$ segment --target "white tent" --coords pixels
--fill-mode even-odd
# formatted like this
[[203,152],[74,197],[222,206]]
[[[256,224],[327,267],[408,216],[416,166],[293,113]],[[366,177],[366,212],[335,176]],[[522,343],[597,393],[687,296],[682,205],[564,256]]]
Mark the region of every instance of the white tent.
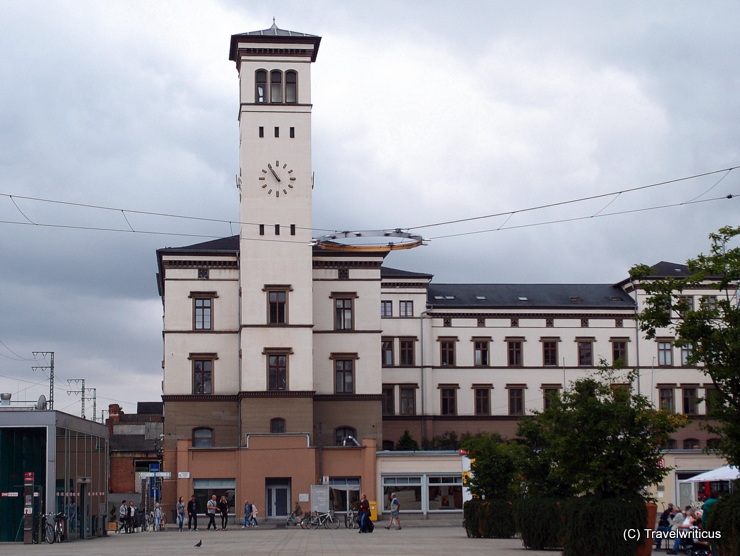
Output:
[[689,482],[704,482],[727,481],[733,481],[740,478],[740,469],[734,466],[725,466],[699,474],[686,480]]

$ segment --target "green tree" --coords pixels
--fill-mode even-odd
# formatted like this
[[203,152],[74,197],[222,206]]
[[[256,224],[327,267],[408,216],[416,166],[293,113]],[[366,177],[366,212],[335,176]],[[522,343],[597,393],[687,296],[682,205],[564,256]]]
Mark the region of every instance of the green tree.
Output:
[[444,434],[435,436],[430,439],[424,438],[422,441],[422,446],[423,450],[459,450],[461,446],[461,439],[459,439],[456,432],[452,431],[446,431]]
[[407,451],[419,451],[419,446],[416,440],[410,434],[409,430],[405,430],[403,434],[400,438],[396,445],[396,450]]
[[462,448],[467,451],[472,461],[471,466],[471,475],[468,484],[472,494],[486,500],[500,499],[509,500],[518,493],[520,480],[519,463],[523,448],[518,444],[513,442],[504,442],[501,436],[496,433],[483,433],[465,441]]
[[[701,254],[687,261],[689,277],[652,279],[653,269],[646,265],[637,265],[629,272],[638,287],[648,294],[644,308],[638,316],[640,327],[648,338],[654,338],[661,329],[672,331],[676,339],[675,344],[689,349],[688,364],[699,366],[711,379],[715,388],[705,401],[709,401],[708,415],[716,424],[708,423],[707,428],[719,437],[719,449],[732,465],[740,465],[740,306],[738,302],[738,286],[740,282],[740,247],[729,247],[732,242],[737,243],[740,227],[725,227],[710,235],[711,247],[708,255]],[[703,302],[693,307],[681,296],[682,292],[701,288],[705,296]]]
[[528,489],[537,494],[560,496],[591,494],[603,498],[618,498],[635,495],[649,485],[659,482],[668,471],[662,464],[660,448],[677,429],[685,423],[685,418],[664,410],[656,410],[645,396],[634,394],[624,382],[631,383],[635,377],[634,370],[621,379],[602,361],[601,378],[585,377],[574,382],[572,388],[552,400],[549,408],[520,423],[518,433],[525,441],[527,453],[523,461],[523,471]]

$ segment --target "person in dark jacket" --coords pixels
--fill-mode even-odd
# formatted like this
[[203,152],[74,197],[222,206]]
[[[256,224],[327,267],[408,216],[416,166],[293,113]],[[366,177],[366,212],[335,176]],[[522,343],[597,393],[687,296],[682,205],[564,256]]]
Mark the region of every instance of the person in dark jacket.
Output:
[[187,503],[188,525],[188,531],[192,530],[197,531],[197,515],[200,511],[200,506],[194,494],[193,494],[190,501]]
[[365,493],[362,493],[360,502],[359,507],[359,533],[365,533],[370,532],[370,514],[369,501],[368,501]]

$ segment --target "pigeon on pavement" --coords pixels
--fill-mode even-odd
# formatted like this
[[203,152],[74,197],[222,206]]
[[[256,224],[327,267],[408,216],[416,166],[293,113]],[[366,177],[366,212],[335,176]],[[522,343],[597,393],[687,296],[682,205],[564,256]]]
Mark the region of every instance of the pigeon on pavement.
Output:
[[194,545],[194,546],[198,548],[200,548],[202,545],[202,539],[198,541],[199,542]]

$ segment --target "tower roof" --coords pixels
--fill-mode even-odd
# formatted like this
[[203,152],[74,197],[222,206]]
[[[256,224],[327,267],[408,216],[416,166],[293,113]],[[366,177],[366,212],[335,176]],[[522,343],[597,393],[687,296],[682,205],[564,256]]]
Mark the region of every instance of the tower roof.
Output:
[[[240,43],[266,43],[305,44],[310,43],[313,47],[311,50],[303,49],[304,55],[310,55],[312,62],[315,61],[318,51],[321,37],[315,35],[282,29],[277,26],[273,17],[273,23],[271,27],[267,29],[236,34],[231,36],[230,54],[229,59],[238,63],[237,55]],[[291,54],[298,54],[300,53],[292,50]],[[275,52],[270,52],[270,54],[275,54]]]

